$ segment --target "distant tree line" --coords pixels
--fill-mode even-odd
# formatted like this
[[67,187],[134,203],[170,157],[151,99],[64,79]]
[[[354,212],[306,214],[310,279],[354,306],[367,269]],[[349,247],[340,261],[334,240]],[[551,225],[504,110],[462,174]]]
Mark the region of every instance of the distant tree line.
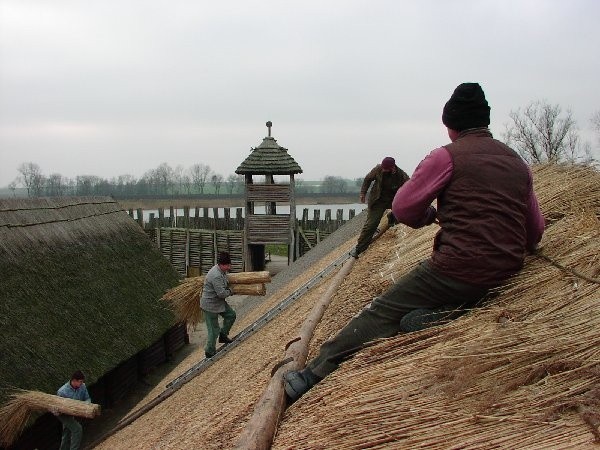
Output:
[[[92,175],[79,175],[74,178],[65,177],[58,173],[45,176],[35,162],[25,162],[18,167],[18,177],[7,186],[15,193],[17,187],[25,187],[28,196],[69,196],[108,195],[116,198],[158,196],[207,195],[242,195],[244,187],[244,176],[230,174],[226,178],[216,173],[206,164],[197,163],[186,169],[180,166],[173,168],[167,163],[160,164],[157,168],[149,170],[139,180],[129,174],[107,179]],[[511,111],[509,115],[511,122],[505,125],[504,140],[511,146],[529,163],[569,163],[598,164],[592,156],[591,143],[582,141],[577,125],[570,110],[565,111],[558,105],[552,105],[545,101],[534,101],[524,108]],[[310,183],[296,178],[296,194],[347,194],[359,191],[363,178],[349,180],[338,176],[326,175],[321,183]],[[591,117],[591,124],[600,144],[600,109]]]
[[[162,163],[157,168],[147,171],[139,180],[131,175],[122,175],[108,179],[93,175],[79,175],[73,178],[66,177],[58,173],[44,175],[39,165],[33,162],[25,162],[18,167],[18,177],[8,185],[14,194],[18,187],[25,188],[29,197],[50,196],[111,196],[115,198],[162,197],[168,196],[172,197],[197,195],[224,196],[241,196],[244,191],[244,176],[231,174],[226,178],[216,173],[207,164],[195,164],[186,170],[181,165],[173,168],[167,163]],[[295,182],[296,194],[344,194],[358,191],[356,181],[333,176],[326,176],[322,182],[307,182],[297,178]]]

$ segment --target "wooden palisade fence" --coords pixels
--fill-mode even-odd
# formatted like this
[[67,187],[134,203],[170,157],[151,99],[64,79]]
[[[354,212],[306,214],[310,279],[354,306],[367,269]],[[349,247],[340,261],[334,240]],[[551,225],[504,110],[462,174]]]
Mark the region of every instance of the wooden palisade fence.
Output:
[[[170,206],[168,216],[163,208],[158,208],[158,216],[154,213],[149,213],[146,220],[143,209],[129,210],[129,215],[134,218],[157,245],[162,253],[182,276],[189,276],[205,274],[214,265],[219,252],[228,251],[232,258],[232,272],[244,271],[244,252],[245,244],[243,208],[235,208],[235,215],[231,214],[231,208],[222,208],[222,217],[219,213],[219,208],[212,208],[212,216],[209,215],[209,208],[181,208],[184,215],[178,215],[177,210]],[[348,220],[343,218],[344,209],[338,209],[334,218],[330,209],[326,209],[322,219],[320,209],[313,210],[313,218],[309,219],[309,209],[304,207],[302,217],[296,220],[295,237],[294,260],[300,257],[349,220],[355,216],[355,210],[350,208]]]

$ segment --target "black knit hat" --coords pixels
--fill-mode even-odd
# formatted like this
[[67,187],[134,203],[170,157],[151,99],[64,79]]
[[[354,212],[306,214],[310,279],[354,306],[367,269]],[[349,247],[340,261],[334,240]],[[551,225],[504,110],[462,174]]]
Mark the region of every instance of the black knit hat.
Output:
[[490,123],[490,108],[481,87],[478,83],[462,83],[457,87],[449,100],[444,107],[442,117],[442,121],[445,126],[456,131],[461,131],[467,129],[481,127],[487,127]]

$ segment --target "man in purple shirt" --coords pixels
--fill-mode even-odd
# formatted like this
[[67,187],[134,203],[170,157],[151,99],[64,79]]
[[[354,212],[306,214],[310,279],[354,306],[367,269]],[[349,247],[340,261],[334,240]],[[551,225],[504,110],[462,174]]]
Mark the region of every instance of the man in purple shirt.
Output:
[[[289,398],[295,400],[339,366],[346,359],[375,339],[393,336],[400,332],[410,332],[455,318],[464,310],[477,305],[491,289],[499,286],[521,269],[527,252],[534,250],[543,233],[545,223],[534,192],[531,171],[518,154],[501,142],[494,139],[488,128],[490,121],[490,109],[481,86],[476,83],[463,83],[456,88],[443,110],[442,119],[452,142],[434,150],[418,165],[411,178],[397,191],[392,204],[392,212],[397,221],[413,228],[418,228],[437,223],[441,227],[434,238],[432,256],[419,264],[361,311],[333,338],[323,344],[317,357],[310,362],[304,370],[290,372],[284,376],[284,387]],[[437,208],[431,204],[437,200]]]

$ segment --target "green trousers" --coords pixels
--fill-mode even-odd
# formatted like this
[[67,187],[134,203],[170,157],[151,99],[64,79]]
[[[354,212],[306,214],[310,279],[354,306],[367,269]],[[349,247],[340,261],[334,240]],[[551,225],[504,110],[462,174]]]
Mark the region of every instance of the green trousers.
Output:
[[369,246],[379,223],[385,211],[389,206],[377,203],[367,209],[367,217],[360,234],[357,242],[356,249],[357,254],[364,252]]
[[[236,313],[226,302],[226,311],[219,313],[215,313],[202,310],[207,328],[207,339],[205,347],[205,353],[209,355],[214,355],[216,352],[216,344],[219,334],[228,335],[230,330],[234,323],[236,318]],[[218,318],[219,316],[223,317],[223,328],[220,327]]]
[[428,261],[424,261],[394,284],[382,295],[376,298],[356,316],[334,337],[323,344],[317,357],[306,366],[316,375],[323,378],[338,368],[339,364],[361,349],[369,342],[375,339],[391,337],[401,332],[410,331],[415,322],[413,316],[407,324],[403,319],[411,317],[417,310],[421,316],[420,322],[425,326],[433,325],[426,312],[431,312],[430,317],[434,317],[437,324],[455,318],[467,308],[476,305],[488,293],[487,289],[466,284],[441,275],[433,270]]
[[58,418],[61,422],[63,426],[61,443],[60,450],[79,450],[82,437],[82,426],[73,416],[65,415],[59,415]]

